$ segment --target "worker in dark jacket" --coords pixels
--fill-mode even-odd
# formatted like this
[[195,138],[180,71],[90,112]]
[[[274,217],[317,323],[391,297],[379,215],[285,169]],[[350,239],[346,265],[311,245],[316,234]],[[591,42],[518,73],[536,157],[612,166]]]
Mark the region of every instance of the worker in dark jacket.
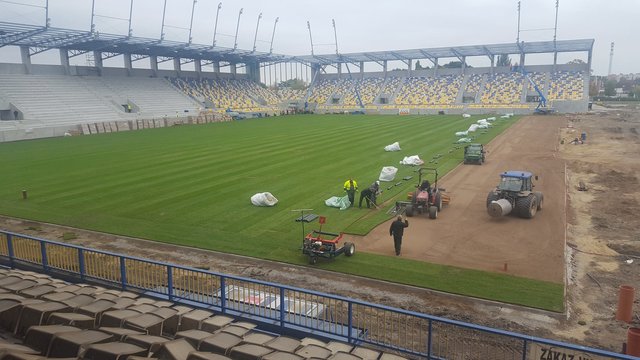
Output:
[[377,202],[376,204],[377,196],[380,192],[379,187],[379,181],[375,181],[370,187],[362,191],[360,196],[359,203],[359,208],[361,208],[363,199],[367,200],[366,201],[367,208],[370,208],[371,204],[373,204],[373,206],[377,208]]
[[408,220],[404,219],[404,222],[402,216],[398,216],[396,220],[392,222],[389,230],[390,236],[393,236],[396,255],[399,256],[401,251],[402,240],[404,229],[409,226]]
[[358,188],[357,183],[354,179],[350,178],[344,183],[344,189],[348,196],[348,198],[351,204],[350,206],[354,206],[355,192],[356,192]]

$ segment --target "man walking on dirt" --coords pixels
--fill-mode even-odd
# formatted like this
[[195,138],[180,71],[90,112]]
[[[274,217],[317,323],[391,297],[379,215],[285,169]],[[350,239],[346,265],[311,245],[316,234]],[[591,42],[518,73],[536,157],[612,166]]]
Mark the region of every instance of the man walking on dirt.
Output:
[[396,256],[399,256],[401,251],[402,240],[404,228],[409,226],[408,220],[405,218],[403,222],[403,216],[398,216],[396,220],[392,222],[389,230],[390,236],[393,236],[394,240],[394,244]]
[[354,206],[355,193],[358,189],[356,181],[351,178],[349,178],[344,184],[344,189],[348,196],[348,198],[351,204],[350,206]]

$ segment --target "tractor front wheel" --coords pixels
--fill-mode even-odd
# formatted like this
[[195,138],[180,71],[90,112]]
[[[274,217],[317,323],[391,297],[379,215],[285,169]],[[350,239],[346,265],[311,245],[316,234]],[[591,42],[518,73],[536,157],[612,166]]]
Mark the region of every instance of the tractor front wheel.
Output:
[[436,206],[433,206],[429,207],[429,218],[432,219],[436,219],[438,214],[438,208]]
[[309,260],[309,262],[311,265],[315,265],[317,263],[318,259],[318,257],[316,256],[311,256]]
[[355,253],[355,244],[354,244],[350,242],[347,242],[344,244],[345,250],[344,252],[347,257],[350,257],[354,255]]
[[544,200],[544,196],[542,192],[534,192],[535,197],[536,195],[537,201],[537,209],[539,212],[542,208],[543,202]]

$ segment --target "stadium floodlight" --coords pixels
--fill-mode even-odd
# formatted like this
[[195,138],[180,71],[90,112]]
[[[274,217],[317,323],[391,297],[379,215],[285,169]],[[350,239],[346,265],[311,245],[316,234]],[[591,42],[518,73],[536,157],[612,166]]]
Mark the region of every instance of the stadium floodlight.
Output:
[[269,55],[271,55],[273,51],[273,43],[275,34],[276,26],[279,20],[279,17],[276,17],[274,24],[271,40],[270,47]]
[[239,12],[238,17],[236,31],[234,41],[234,46],[233,50],[236,50],[238,45],[237,39],[240,21],[241,16],[243,12],[243,8],[241,8]]
[[253,49],[252,51],[255,52],[256,50],[256,44],[258,32],[259,24],[260,24],[260,20],[262,17],[262,12],[261,12],[258,17],[257,22],[254,38]]
[[217,7],[216,16],[214,26],[214,31],[213,36],[212,47],[215,47],[216,41],[217,24],[218,22],[219,13],[222,7],[222,2],[220,2]]

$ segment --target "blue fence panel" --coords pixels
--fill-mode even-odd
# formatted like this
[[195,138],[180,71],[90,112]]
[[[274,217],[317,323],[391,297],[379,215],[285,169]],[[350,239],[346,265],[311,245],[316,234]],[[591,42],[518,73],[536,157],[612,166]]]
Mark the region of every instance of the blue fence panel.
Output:
[[398,309],[319,292],[223,274],[71,245],[0,230],[0,259],[11,266],[24,264],[65,273],[83,279],[94,280],[127,290],[141,291],[147,295],[207,308],[287,329],[293,329],[353,343],[362,343],[432,359],[491,359],[512,360],[570,358],[579,360],[620,359],[631,360],[636,358],[626,355],[554,341]]

